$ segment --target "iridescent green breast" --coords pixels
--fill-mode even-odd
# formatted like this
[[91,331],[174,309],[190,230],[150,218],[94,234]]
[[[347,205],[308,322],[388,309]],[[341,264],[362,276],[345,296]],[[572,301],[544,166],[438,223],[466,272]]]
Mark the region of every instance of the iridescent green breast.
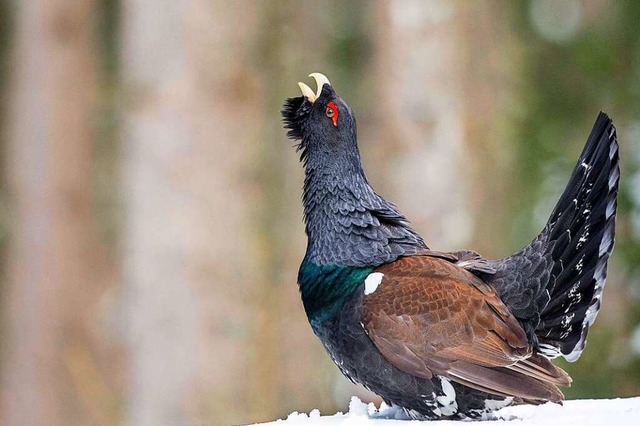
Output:
[[339,312],[345,302],[364,281],[374,268],[367,268],[344,266],[317,265],[305,260],[301,265],[299,272],[298,279],[303,302],[308,318],[312,326],[318,325],[324,321],[331,318]]

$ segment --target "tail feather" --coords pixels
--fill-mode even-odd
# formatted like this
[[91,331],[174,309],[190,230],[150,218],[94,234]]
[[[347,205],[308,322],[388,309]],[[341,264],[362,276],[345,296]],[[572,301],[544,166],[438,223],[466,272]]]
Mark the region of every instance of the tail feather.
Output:
[[551,216],[545,231],[549,237],[549,248],[553,262],[551,278],[545,288],[549,301],[540,313],[540,322],[536,329],[536,333],[547,354],[552,356],[561,354],[570,361],[577,360],[584,347],[589,327],[593,324],[600,306],[600,300],[606,277],[607,262],[613,248],[616,205],[619,178],[618,149],[616,131],[609,117],[605,113],[600,113],[570,180]]
[[487,278],[499,293],[503,301],[523,324],[532,341],[544,355],[550,357],[563,356],[570,361],[577,360],[584,347],[588,330],[593,323],[600,307],[600,301],[606,277],[607,262],[613,248],[618,185],[620,175],[616,131],[609,117],[604,113],[600,113],[565,189],[541,234],[529,245],[511,257],[490,263],[497,273]]

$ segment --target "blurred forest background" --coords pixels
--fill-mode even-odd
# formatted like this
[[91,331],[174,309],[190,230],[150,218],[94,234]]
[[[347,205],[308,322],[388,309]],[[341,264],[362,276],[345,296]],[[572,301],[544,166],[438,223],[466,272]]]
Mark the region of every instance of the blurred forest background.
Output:
[[311,82],[307,74],[322,71],[357,113],[364,165],[375,188],[402,209],[434,249],[473,248],[490,257],[504,257],[524,245],[539,232],[565,184],[599,110],[609,112],[618,127],[622,169],[616,248],[611,259],[603,306],[580,362],[564,366],[574,378],[569,399],[640,395],[640,2],[597,0],[466,1],[118,0],[0,0],[0,402],[1,425],[196,425],[239,424],[273,419],[318,407],[325,414],[346,408],[351,393],[364,394],[341,377],[307,324],[296,286],[297,268],[305,250],[301,208],[302,168],[281,124],[279,111],[285,97],[299,96],[298,81]]

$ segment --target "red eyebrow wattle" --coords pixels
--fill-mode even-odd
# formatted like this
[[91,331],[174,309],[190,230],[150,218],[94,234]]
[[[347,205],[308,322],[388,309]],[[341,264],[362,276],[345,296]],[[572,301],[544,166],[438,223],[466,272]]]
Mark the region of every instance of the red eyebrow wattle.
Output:
[[334,102],[331,101],[327,103],[327,108],[329,108],[333,110],[334,114],[332,118],[333,125],[337,127],[337,122],[339,114],[339,110],[337,106]]

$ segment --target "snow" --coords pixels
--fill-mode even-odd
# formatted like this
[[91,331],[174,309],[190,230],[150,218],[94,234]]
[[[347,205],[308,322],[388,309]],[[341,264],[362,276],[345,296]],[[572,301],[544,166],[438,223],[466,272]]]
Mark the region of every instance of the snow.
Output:
[[[524,405],[504,408],[496,412],[497,419],[483,421],[481,425],[528,426],[571,426],[575,425],[586,426],[607,425],[614,426],[636,426],[640,424],[640,397],[619,399],[601,400],[577,400],[565,401],[563,405],[549,403],[539,406]],[[294,412],[288,416],[286,420],[278,420],[274,422],[261,424],[264,426],[271,425],[275,426],[308,425],[381,426],[409,426],[422,423],[418,421],[394,420],[398,411],[383,404],[379,411],[372,403],[364,404],[356,397],[352,397],[349,407],[349,412],[345,414],[341,413],[330,416],[321,416],[317,409],[308,414]],[[442,420],[438,421],[423,422],[427,424],[441,426],[459,426],[464,423],[458,421]]]

